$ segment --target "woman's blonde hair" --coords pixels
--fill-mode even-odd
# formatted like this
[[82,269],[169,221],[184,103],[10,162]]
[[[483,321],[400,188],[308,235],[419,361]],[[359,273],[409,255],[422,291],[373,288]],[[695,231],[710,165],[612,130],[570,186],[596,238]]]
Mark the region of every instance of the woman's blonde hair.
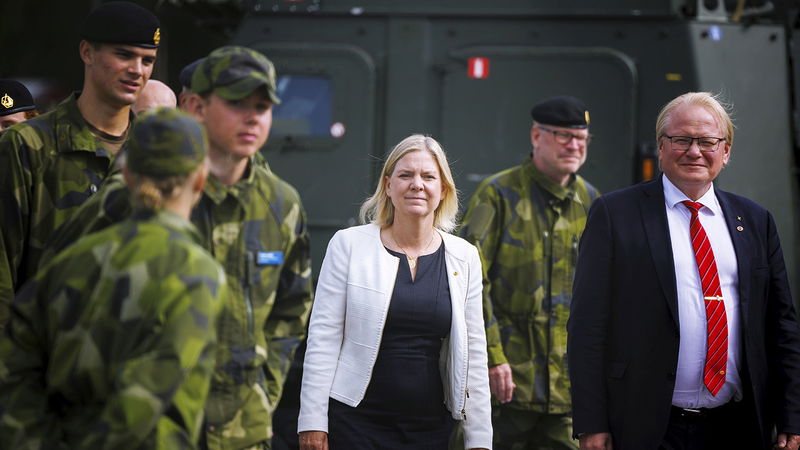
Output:
[[395,146],[387,157],[385,162],[374,194],[361,205],[360,212],[361,223],[373,223],[383,228],[393,224],[394,216],[394,206],[391,201],[386,190],[386,178],[391,176],[398,161],[410,152],[419,151],[427,151],[432,155],[437,164],[441,175],[442,193],[441,201],[434,213],[434,227],[449,232],[455,229],[458,210],[458,195],[446,155],[440,144],[433,138],[419,134],[414,134],[404,139]]
[[133,201],[136,206],[150,210],[155,211],[162,209],[166,201],[173,197],[178,196],[188,179],[193,174],[172,176],[160,179],[129,172],[129,177],[132,184],[130,188],[133,195]]

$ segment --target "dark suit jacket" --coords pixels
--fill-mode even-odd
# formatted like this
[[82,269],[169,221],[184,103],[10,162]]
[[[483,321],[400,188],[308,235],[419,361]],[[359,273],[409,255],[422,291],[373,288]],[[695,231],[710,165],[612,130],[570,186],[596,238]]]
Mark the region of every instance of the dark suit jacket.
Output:
[[[615,450],[637,450],[656,449],[663,437],[668,423],[679,349],[679,324],[675,273],[661,177],[656,181],[638,185],[602,196],[593,203],[580,244],[568,330],[568,356],[573,398],[574,433],[611,432]],[[767,449],[774,425],[781,431],[800,434],[800,334],[788,285],[782,253],[774,221],[768,211],[745,198],[716,189],[737,257],[742,339],[742,379],[753,425],[753,436]]]

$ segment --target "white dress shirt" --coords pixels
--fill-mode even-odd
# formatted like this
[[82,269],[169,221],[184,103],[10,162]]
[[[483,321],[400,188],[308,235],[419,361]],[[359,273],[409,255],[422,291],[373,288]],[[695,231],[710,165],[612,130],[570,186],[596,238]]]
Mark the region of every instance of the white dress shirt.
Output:
[[738,294],[738,271],[736,255],[725,219],[712,185],[706,193],[696,201],[704,205],[699,211],[699,219],[709,239],[715,258],[727,317],[728,337],[728,354],[725,383],[716,396],[712,395],[704,385],[703,377],[707,344],[706,315],[700,276],[690,235],[690,210],[680,202],[690,199],[669,181],[667,177],[663,176],[664,195],[675,268],[680,326],[680,340],[678,364],[672,404],[684,408],[711,408],[720,406],[734,399],[741,399],[741,381],[739,373],[740,349],[740,312]]

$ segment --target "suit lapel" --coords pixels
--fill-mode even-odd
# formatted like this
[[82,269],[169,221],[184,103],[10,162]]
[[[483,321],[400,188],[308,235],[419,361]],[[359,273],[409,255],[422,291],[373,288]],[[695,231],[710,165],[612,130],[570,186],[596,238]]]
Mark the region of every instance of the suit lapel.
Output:
[[[446,236],[445,243],[445,260],[450,292],[451,302],[454,313],[457,311],[463,311],[465,298],[466,298],[467,282],[469,276],[481,276],[481,274],[468,274],[468,267],[465,261],[456,256],[448,246],[449,237],[444,233],[441,235]],[[453,243],[452,247],[456,247]]]
[[396,280],[400,258],[394,256],[385,249],[380,238],[380,228],[374,224],[370,224],[370,233],[372,239],[357,243],[358,247],[364,249],[369,249],[370,253],[377,256],[376,260],[365,258],[357,261],[363,268],[359,269],[366,274],[364,279],[369,281],[368,288],[385,295],[381,298],[388,303],[393,292]]
[[[745,221],[747,217],[745,212],[740,208],[738,203],[733,201],[728,193],[715,188],[715,193],[719,201],[736,255],[739,302],[741,312],[740,317],[746,330],[748,317],[749,291],[750,277],[747,275],[751,272],[750,262],[746,255],[750,254],[745,232],[746,225]],[[739,227],[742,227],[742,231],[739,231]]]
[[657,181],[643,185],[643,195],[640,200],[640,210],[645,232],[658,277],[668,304],[669,309],[675,324],[679,324],[677,301],[677,293],[674,263],[665,205],[662,180],[660,176]]

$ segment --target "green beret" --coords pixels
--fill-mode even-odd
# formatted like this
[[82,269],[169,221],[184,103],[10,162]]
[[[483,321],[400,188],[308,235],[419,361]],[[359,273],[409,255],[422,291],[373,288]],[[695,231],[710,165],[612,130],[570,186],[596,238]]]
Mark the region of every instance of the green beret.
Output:
[[32,96],[26,87],[21,83],[15,80],[7,79],[2,79],[0,82],[0,116],[4,116],[20,112],[37,109]]
[[126,158],[127,165],[132,172],[144,176],[161,179],[173,176],[187,175],[196,169],[203,161],[207,153],[208,144],[205,128],[191,116],[175,108],[155,108],[139,115],[135,120],[129,137]]
[[248,48],[237,46],[225,46],[212,51],[208,56],[202,59],[192,75],[191,82],[191,90],[200,95],[212,92],[227,100],[239,100],[249,95],[258,88],[263,87],[274,105],[281,102],[276,93],[276,74],[273,64],[261,53]]
[[160,28],[158,18],[150,11],[134,3],[123,1],[112,1],[100,5],[91,11],[84,21],[80,29],[80,34],[83,39],[94,42],[131,45],[146,48],[158,48],[161,40]]
[[557,96],[545,100],[537,104],[532,108],[531,113],[533,120],[540,124],[579,129],[588,128],[590,121],[589,112],[585,104],[576,98],[568,96]]

